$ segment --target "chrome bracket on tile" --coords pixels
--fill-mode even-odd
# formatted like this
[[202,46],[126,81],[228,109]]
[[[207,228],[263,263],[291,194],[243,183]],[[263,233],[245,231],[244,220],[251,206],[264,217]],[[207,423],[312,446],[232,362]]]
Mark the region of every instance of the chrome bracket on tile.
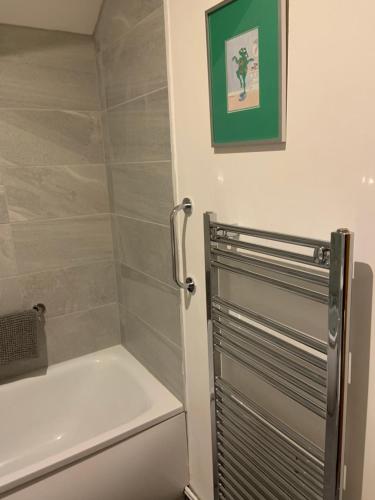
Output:
[[37,314],[37,317],[38,321],[44,323],[45,321],[46,306],[42,303],[39,303],[33,306],[33,310],[35,310]]
[[39,303],[34,306],[33,307],[34,311],[35,309],[39,315],[44,315],[46,311],[46,307],[43,303]]
[[178,287],[191,293],[195,292],[196,286],[194,281],[191,277],[187,277],[185,281],[181,281],[179,277],[179,270],[178,247],[177,238],[176,234],[175,221],[177,214],[182,210],[186,216],[190,216],[192,213],[192,208],[193,206],[191,200],[188,198],[184,198],[181,204],[175,206],[170,215],[170,228],[171,240],[172,262],[172,267],[173,279]]

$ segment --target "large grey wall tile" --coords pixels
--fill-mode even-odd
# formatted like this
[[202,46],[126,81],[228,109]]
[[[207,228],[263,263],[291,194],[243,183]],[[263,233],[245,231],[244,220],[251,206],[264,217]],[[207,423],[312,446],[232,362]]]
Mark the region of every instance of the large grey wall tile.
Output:
[[39,219],[68,217],[76,215],[82,215],[109,212],[109,203],[106,170],[104,165],[83,166],[51,167],[3,167],[3,181],[6,188],[9,213],[11,221],[17,221]]
[[0,223],[5,223],[9,221],[8,209],[6,196],[5,187],[1,185],[0,186]]
[[103,67],[102,71],[106,93],[106,107],[111,107],[158,89],[167,86],[166,54],[163,7],[160,7],[134,28],[128,36],[121,38],[116,45],[104,51],[100,56]]
[[95,46],[91,37],[68,33],[11,26],[0,25],[0,108],[11,108],[29,107],[57,109],[97,110],[99,105],[96,75]]
[[113,198],[113,212],[131,217],[143,219],[163,224],[168,224],[169,213],[173,206],[173,191],[171,171],[171,166],[170,162],[161,163],[133,164],[115,165],[111,166],[111,175]]
[[146,17],[163,4],[163,0],[105,0],[103,6],[102,12],[98,22],[95,34],[96,41],[99,49],[102,49],[110,44],[112,44],[122,36],[127,33],[139,22]]
[[120,344],[120,338],[118,308],[117,304],[110,304],[92,310],[76,313],[70,315],[47,319],[46,324],[47,343],[49,364],[56,363],[115,345]]
[[180,311],[180,294],[178,290],[153,279],[123,265],[119,264],[118,272],[120,276],[120,301],[130,313],[140,318],[160,334],[166,337],[172,342],[181,347],[182,343],[181,334]]
[[0,277],[6,277],[14,275],[17,273],[17,268],[15,254],[15,249],[12,230],[11,226],[8,224],[0,224]]
[[103,154],[101,138],[101,130],[99,112],[90,112],[22,110],[2,110],[0,114],[0,165],[60,165],[95,164],[103,162]]
[[168,97],[168,91],[165,89],[109,110],[106,114],[109,141],[106,147],[107,160],[113,163],[138,162],[163,160],[168,161],[171,157]]
[[122,326],[125,330],[125,347],[157,378],[172,392],[182,401],[184,398],[184,392],[182,352],[175,344],[171,343],[133,315],[125,311],[121,308],[121,316]]
[[25,309],[30,307],[37,303],[45,303],[47,310],[47,316],[52,317],[71,313],[96,307],[117,301],[117,292],[114,262],[96,262],[77,266],[23,275],[19,276],[19,286],[22,296],[22,304]]
[[14,312],[19,311],[23,308],[22,295],[20,285],[17,277],[12,277],[10,278],[4,278],[0,279],[0,315],[2,315]]
[[127,218],[120,216],[115,216],[115,230],[117,241],[117,252],[118,260],[124,264],[130,267],[152,276],[166,283],[173,284],[171,273],[171,257],[169,227],[154,224]]
[[107,163],[113,225],[114,244],[117,263],[117,277],[120,302],[122,335],[124,344],[154,375],[182,400],[184,382],[180,322],[180,297],[172,282],[171,273],[170,237],[168,223],[169,212],[173,204],[168,100],[163,5],[163,0],[105,0],[96,31],[96,39],[98,50],[98,66],[101,79],[104,143]]
[[47,307],[47,327],[50,362],[56,362],[119,343],[120,333],[116,276],[113,259],[113,247],[107,176],[107,168],[104,164],[103,141],[97,82],[96,52],[92,37],[17,27],[0,25],[0,293],[0,314],[32,307],[37,302],[44,302]]
[[98,260],[111,260],[113,256],[113,250],[110,217],[106,215],[98,215],[68,219],[12,224],[16,256],[19,272],[24,273],[80,264]]
[[62,68],[67,71],[73,71],[81,69],[82,72],[88,72],[92,73],[95,66],[95,53],[92,52],[92,37],[88,35],[83,35],[67,32],[34,28],[4,24],[0,24],[0,58],[7,59],[26,63],[39,64],[47,63],[55,68]]

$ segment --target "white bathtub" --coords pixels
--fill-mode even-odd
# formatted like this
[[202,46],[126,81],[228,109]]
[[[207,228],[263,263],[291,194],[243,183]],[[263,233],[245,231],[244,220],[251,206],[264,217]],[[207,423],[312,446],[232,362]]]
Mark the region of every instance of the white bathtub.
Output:
[[[102,351],[56,365],[48,369],[47,374],[0,386],[0,497],[15,500],[31,499],[102,500],[149,500],[158,498],[165,500],[179,498],[187,481],[186,437],[182,404],[170,393],[120,345]],[[155,488],[161,489],[160,482],[172,486],[168,492],[162,489],[160,498]],[[148,484],[137,484],[146,472],[150,478]]]

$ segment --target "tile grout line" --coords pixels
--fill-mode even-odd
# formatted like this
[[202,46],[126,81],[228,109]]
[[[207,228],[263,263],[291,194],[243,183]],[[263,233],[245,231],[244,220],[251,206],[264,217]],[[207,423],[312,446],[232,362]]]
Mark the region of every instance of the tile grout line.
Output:
[[66,217],[45,218],[39,219],[28,219],[17,221],[10,221],[9,224],[12,225],[30,224],[49,223],[64,221],[71,221],[85,219],[106,218],[112,216],[111,212],[98,212],[94,213],[79,215],[74,215]]
[[[10,212],[9,207],[8,192],[6,185],[2,182],[4,181],[3,176],[1,170],[1,166],[0,169],[0,174],[2,183],[1,186],[3,193],[6,211],[6,219],[8,219],[4,222],[1,222],[1,224],[10,224]],[[14,245],[13,238],[13,234],[11,234],[11,238]]]
[[[101,11],[99,14],[92,38],[93,40],[95,60],[96,87],[97,92],[98,106],[100,114],[100,120],[102,123],[103,106],[103,102],[102,97],[106,97],[106,93],[104,86],[102,83],[102,72],[100,66],[101,62],[99,53],[96,49],[97,47],[97,43],[95,35],[95,31],[98,25],[104,6],[104,0],[101,6]],[[104,136],[102,132],[103,152],[104,150]],[[105,95],[103,96],[104,91]]]
[[161,160],[155,160],[135,161],[131,162],[129,161],[125,161],[119,162],[111,161],[107,162],[108,167],[117,167],[122,165],[127,166],[146,165],[161,164],[165,163],[166,164],[171,164],[173,160],[169,159],[163,160],[165,159]]
[[3,169],[9,169],[24,168],[28,169],[35,168],[58,168],[56,169],[71,168],[92,167],[105,166],[105,161],[97,163],[89,163],[67,164],[60,164],[52,165],[48,164],[44,165],[38,164],[33,165],[29,164],[6,165],[0,164],[0,171]]
[[105,2],[103,1],[101,4],[98,15],[97,19],[93,32],[92,37],[94,41],[94,46],[96,54],[96,56],[99,51],[99,46],[100,46],[98,41],[99,37],[96,36],[99,31],[101,21],[104,15],[104,6]]
[[137,268],[118,260],[115,260],[115,263],[131,270],[142,275],[147,278],[159,284],[167,287],[172,291],[179,293],[179,289],[169,283],[163,281]]
[[46,319],[46,323],[49,320],[68,317],[97,310],[110,306],[116,306],[118,302],[109,302],[98,306],[94,306],[87,308],[71,312],[65,314],[50,316],[48,316],[48,312],[47,310]]
[[[121,329],[120,306],[120,294],[119,279],[116,261],[115,258],[117,251],[117,237],[113,219],[114,207],[113,185],[112,174],[112,170],[108,165],[107,157],[108,158],[106,143],[107,145],[107,127],[106,123],[107,113],[105,107],[107,100],[107,93],[104,81],[105,76],[103,73],[102,54],[99,50],[95,50],[95,63],[97,83],[97,88],[100,112],[99,117],[101,136],[102,155],[103,159],[106,177],[108,201],[109,205],[109,212],[113,259],[115,287],[116,303],[118,318],[118,326],[121,342]],[[104,2],[103,2],[94,32],[94,47],[97,49],[99,45],[95,35],[99,25],[100,19],[104,9]]]
[[19,278],[31,277],[32,276],[37,276],[48,273],[54,273],[60,271],[68,271],[74,269],[95,265],[102,264],[116,264],[116,260],[114,258],[112,259],[88,260],[87,262],[80,264],[75,264],[67,266],[57,267],[44,268],[44,270],[21,273],[14,274],[0,277],[0,282],[8,280],[15,280]]
[[20,111],[33,112],[37,111],[44,112],[58,112],[70,114],[99,114],[101,109],[77,109],[57,108],[53,108],[31,107],[2,107],[0,105],[0,111],[4,112],[9,111],[13,112],[16,111]]
[[115,259],[115,264],[123,266],[144,276],[164,286],[166,286],[172,290],[178,293],[179,293],[179,290],[174,286],[169,283],[167,283],[143,271],[138,268],[132,266],[127,263],[122,262],[121,260]]
[[106,112],[110,112],[120,107],[136,101],[139,100],[144,99],[144,98],[162,91],[164,90],[168,90],[168,85],[167,85],[165,86],[164,86],[146,93],[135,97],[131,99],[127,100],[115,105],[108,107],[107,107],[103,110]]
[[123,218],[139,222],[147,224],[150,224],[161,227],[165,229],[169,229],[169,225],[156,222],[145,219],[137,218],[138,217],[133,217],[126,215],[118,213],[113,213],[112,215],[114,216]]

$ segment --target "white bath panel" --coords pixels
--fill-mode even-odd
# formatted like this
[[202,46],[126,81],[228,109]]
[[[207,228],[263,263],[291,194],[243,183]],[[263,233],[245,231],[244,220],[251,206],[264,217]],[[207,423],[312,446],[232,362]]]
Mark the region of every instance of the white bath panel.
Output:
[[182,500],[184,489],[188,481],[187,455],[185,425],[185,417],[183,413],[116,445],[20,489],[0,498],[8,500],[105,500]]

